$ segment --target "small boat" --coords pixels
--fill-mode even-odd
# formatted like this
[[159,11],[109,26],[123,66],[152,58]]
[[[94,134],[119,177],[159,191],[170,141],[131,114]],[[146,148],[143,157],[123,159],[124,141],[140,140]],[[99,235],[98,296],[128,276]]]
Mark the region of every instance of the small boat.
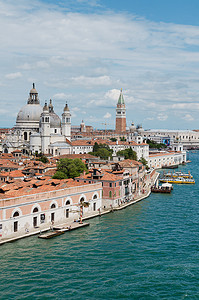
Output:
[[194,177],[190,174],[190,170],[188,173],[177,172],[177,171],[174,173],[168,173],[164,174],[164,177],[174,178],[178,178],[180,177],[184,178],[188,178],[192,179]]
[[44,234],[39,235],[38,238],[47,239],[48,239],[58,236],[65,233],[63,232],[65,231],[59,230],[54,230],[56,231],[51,231]]
[[166,178],[162,178],[161,177],[160,182],[168,183],[181,184],[195,184],[195,180],[193,179],[180,177],[174,178],[170,178],[164,177]]
[[158,193],[171,193],[171,192],[173,188],[172,184],[168,183],[164,183],[160,186],[154,186],[151,188],[151,192]]

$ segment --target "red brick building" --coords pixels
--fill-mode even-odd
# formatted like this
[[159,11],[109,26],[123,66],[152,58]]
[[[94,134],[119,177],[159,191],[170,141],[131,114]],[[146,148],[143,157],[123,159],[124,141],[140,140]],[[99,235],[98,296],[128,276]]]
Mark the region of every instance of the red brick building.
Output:
[[116,125],[115,129],[116,133],[120,133],[118,134],[124,133],[125,135],[126,131],[126,110],[125,106],[124,99],[122,92],[122,88],[120,94],[118,101],[116,111]]

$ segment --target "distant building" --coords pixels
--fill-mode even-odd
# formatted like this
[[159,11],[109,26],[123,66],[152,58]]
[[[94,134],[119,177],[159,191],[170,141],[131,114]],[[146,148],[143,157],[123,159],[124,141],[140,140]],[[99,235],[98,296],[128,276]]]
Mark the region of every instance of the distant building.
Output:
[[41,152],[45,154],[49,154],[53,151],[52,149],[54,143],[62,143],[62,147],[69,148],[69,142],[71,138],[71,115],[67,104],[65,105],[62,116],[62,121],[59,117],[55,112],[52,103],[51,99],[49,105],[45,104],[43,109],[40,103],[37,90],[35,89],[35,85],[33,82],[33,87],[30,91],[29,97],[26,105],[21,108],[17,116],[16,123],[12,131],[6,134],[6,138],[2,142],[2,151],[5,153],[9,153],[15,150],[22,150],[22,153],[29,154],[37,152]]
[[126,133],[126,111],[124,99],[122,92],[122,88],[120,94],[118,101],[116,111],[116,120],[115,129],[116,133]]
[[199,147],[199,130],[178,130],[158,129],[151,129],[147,130],[142,130],[141,134],[144,139],[147,139],[152,140],[158,143],[163,143],[168,146],[172,146],[173,145],[177,143],[175,142],[182,144],[184,149],[194,149],[194,148],[198,149]]

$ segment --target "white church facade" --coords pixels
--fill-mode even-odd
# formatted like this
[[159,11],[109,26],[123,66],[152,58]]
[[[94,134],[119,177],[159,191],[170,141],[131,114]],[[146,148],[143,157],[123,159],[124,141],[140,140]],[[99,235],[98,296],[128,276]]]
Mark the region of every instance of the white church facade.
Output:
[[38,93],[33,82],[33,87],[30,91],[29,97],[26,105],[21,108],[17,116],[16,123],[12,131],[8,133],[2,145],[2,151],[6,153],[19,149],[24,153],[29,154],[38,152],[39,153],[50,154],[55,155],[53,152],[53,145],[58,144],[65,149],[65,153],[70,153],[71,125],[71,116],[67,102],[64,108],[61,119],[55,112],[52,103],[51,99],[49,105],[45,104],[43,108],[40,104]]

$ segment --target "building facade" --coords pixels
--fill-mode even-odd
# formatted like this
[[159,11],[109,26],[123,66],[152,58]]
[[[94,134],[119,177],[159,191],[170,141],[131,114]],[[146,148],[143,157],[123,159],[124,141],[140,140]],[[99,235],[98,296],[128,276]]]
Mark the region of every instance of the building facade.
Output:
[[149,130],[142,130],[141,134],[143,138],[152,140],[159,143],[163,143],[169,146],[175,144],[173,143],[179,142],[182,144],[184,149],[194,149],[194,148],[198,149],[199,147],[199,131],[197,130],[177,130],[157,129],[151,129]]
[[51,99],[49,105],[45,103],[44,107],[41,106],[37,91],[33,82],[33,87],[30,91],[28,100],[26,105],[21,108],[17,116],[16,123],[12,131],[8,133],[2,143],[2,150],[4,153],[8,153],[12,152],[17,149],[26,154],[36,153],[36,152],[40,153],[49,154],[51,150],[50,147],[55,143],[62,143],[65,147],[69,147],[69,143],[71,136],[71,115],[67,104],[65,105],[62,116],[62,121],[59,117],[54,111],[53,105]]
[[98,211],[102,204],[102,190],[101,183],[85,184],[79,184],[69,180],[65,185],[62,180],[59,185],[57,180],[51,180],[51,185],[46,186],[40,182],[41,186],[37,186],[36,181],[32,185],[31,192],[23,192],[24,188],[17,191],[12,191],[5,193],[5,186],[0,187],[0,241],[6,238],[11,238],[35,231],[35,229],[42,230],[48,228],[52,225],[68,223],[80,218],[80,202],[89,204],[83,210],[83,216],[89,216]]

